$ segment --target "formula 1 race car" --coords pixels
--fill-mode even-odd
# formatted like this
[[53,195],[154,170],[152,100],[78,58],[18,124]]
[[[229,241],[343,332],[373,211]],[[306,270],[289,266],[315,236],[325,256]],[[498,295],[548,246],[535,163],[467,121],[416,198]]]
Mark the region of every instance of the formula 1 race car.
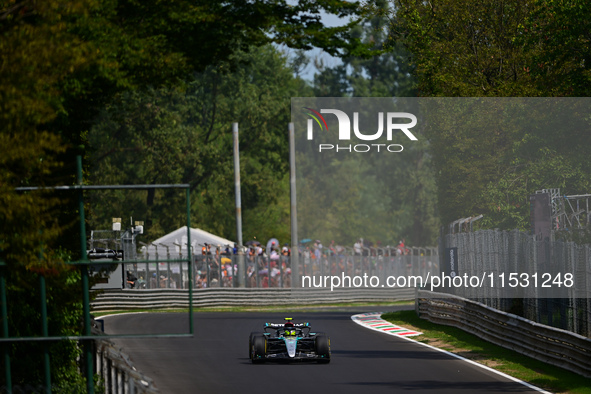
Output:
[[319,363],[329,363],[331,358],[330,347],[330,338],[324,333],[319,333],[312,332],[309,323],[293,323],[291,318],[285,318],[285,323],[265,323],[264,328],[264,332],[251,332],[249,340],[249,355],[252,363],[262,363],[266,361],[289,361],[296,360],[300,361],[307,360],[316,361]]

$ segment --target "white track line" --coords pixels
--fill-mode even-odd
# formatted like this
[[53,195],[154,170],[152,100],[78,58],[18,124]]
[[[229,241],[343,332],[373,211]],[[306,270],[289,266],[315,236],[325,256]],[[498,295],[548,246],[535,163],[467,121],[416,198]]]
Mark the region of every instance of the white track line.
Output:
[[[364,327],[390,335],[395,335],[399,337],[412,342],[429,348],[449,355],[456,358],[501,376],[512,381],[519,383],[533,390],[546,394],[553,394],[533,385],[487,366],[476,362],[458,355],[442,349],[420,342],[408,337],[408,335],[397,335],[394,333],[370,326],[367,322],[369,321],[382,322],[389,325],[393,325],[393,324],[381,318],[382,312],[371,312],[373,313],[368,313],[351,316],[351,319],[356,323]],[[364,319],[375,315],[375,319],[369,320]],[[416,335],[420,335],[420,333],[415,334]]]

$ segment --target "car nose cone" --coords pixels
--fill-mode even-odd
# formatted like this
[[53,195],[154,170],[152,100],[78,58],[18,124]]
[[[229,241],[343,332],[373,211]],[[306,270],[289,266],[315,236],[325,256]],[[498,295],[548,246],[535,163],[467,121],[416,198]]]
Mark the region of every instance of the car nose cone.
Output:
[[293,338],[286,338],[285,341],[286,347],[289,357],[295,357],[297,341],[297,339]]

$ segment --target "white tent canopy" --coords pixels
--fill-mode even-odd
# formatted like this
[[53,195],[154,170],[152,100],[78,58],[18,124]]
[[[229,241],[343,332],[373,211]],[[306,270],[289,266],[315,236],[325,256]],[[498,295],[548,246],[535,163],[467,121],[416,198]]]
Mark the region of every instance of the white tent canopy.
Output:
[[[150,243],[146,246],[142,247],[142,253],[148,259],[155,260],[158,253],[158,259],[162,259],[167,257],[167,248],[171,258],[175,258],[187,255],[187,225],[180,228]],[[223,249],[227,247],[233,248],[235,242],[215,235],[200,229],[192,228],[190,230],[191,245],[193,249],[192,254],[201,254],[201,249],[205,243],[211,245],[212,253],[218,245]]]

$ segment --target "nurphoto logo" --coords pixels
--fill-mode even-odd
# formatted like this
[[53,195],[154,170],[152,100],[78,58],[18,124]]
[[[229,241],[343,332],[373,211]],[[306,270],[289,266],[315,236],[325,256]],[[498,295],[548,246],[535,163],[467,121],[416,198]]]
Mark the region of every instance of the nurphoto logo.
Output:
[[[377,116],[378,120],[378,130],[374,133],[367,134],[360,129],[359,125],[360,121],[359,112],[353,112],[353,117],[352,128],[350,117],[343,111],[336,109],[321,109],[318,111],[308,107],[304,107],[305,112],[309,117],[307,121],[307,140],[314,140],[314,129],[316,124],[320,132],[328,132],[328,126],[323,114],[335,115],[338,123],[338,141],[350,141],[352,137],[351,129],[357,139],[363,141],[376,141],[382,138],[385,129],[387,141],[392,141],[395,132],[401,131],[409,139],[413,141],[417,140],[414,134],[409,130],[417,125],[417,119],[415,115],[405,112],[378,112]],[[322,143],[318,145],[319,152],[332,150],[337,152],[342,151],[363,153],[368,152],[373,150],[396,153],[403,151],[403,146],[398,144],[375,143],[367,144],[343,145]],[[401,123],[400,120],[410,120],[410,122]]]

